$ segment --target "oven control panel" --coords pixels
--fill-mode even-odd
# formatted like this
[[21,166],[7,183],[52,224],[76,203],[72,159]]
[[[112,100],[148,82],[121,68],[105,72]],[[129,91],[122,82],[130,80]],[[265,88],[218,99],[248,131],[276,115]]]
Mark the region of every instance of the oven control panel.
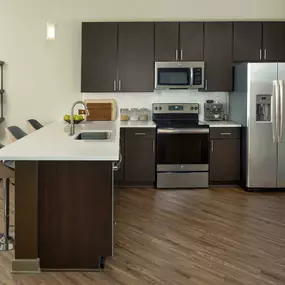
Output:
[[155,114],[165,114],[163,113],[172,114],[178,113],[193,114],[199,114],[199,104],[197,103],[153,103],[152,110],[154,115]]

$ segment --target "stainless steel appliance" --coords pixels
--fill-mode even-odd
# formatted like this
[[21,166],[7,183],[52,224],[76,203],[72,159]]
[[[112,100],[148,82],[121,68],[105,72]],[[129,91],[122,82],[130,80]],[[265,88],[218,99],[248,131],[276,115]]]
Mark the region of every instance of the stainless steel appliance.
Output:
[[153,103],[153,120],[157,126],[156,155],[156,176],[157,188],[204,188],[208,187],[209,175],[208,176],[209,166],[209,126],[203,123],[198,120],[199,112],[199,104],[195,103],[177,104],[169,103]]
[[284,122],[284,95],[285,63],[248,63],[235,66],[235,91],[229,95],[229,102],[231,119],[242,124],[242,185],[247,189],[268,189],[285,188],[285,145]]
[[155,89],[195,89],[204,88],[204,62],[179,62],[155,62]]
[[214,101],[212,100],[207,100],[205,104],[204,105],[204,119],[208,121],[222,121],[224,116],[224,105],[220,103],[214,103]]

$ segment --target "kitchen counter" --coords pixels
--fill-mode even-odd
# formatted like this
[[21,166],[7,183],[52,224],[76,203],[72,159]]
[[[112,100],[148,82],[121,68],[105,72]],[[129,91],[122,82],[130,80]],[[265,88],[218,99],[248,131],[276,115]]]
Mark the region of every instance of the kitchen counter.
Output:
[[[15,226],[17,230],[15,249],[15,258],[12,262],[12,272],[37,272],[41,270],[50,271],[73,271],[90,270],[101,268],[105,262],[106,257],[113,255],[114,245],[114,232],[113,227],[115,219],[113,178],[114,174],[114,161],[119,160],[120,121],[102,122],[84,122],[75,126],[75,136],[69,136],[69,124],[63,121],[58,121],[50,124],[1,149],[0,154],[0,160],[15,160],[16,177],[15,186]],[[111,131],[110,139],[93,141],[77,140],[73,139],[82,131]],[[74,233],[82,233],[75,238],[80,247],[74,247]],[[94,217],[104,217],[98,218],[94,224]]]
[[121,121],[120,123],[120,127],[123,128],[156,128],[156,124],[152,121]]
[[232,121],[202,121],[205,123],[209,125],[211,127],[209,128],[218,127],[241,127],[241,125]]
[[63,121],[57,121],[48,125],[37,131],[27,135],[27,136],[13,143],[6,146],[0,150],[0,160],[12,160],[21,161],[25,160],[38,161],[52,160],[63,161],[69,160],[76,161],[115,161],[119,159],[119,129],[120,125],[119,121],[101,122],[86,122],[76,125],[75,130],[75,136],[81,131],[111,131],[112,133],[110,139],[95,141],[87,141],[75,140],[73,136],[69,136],[69,124]]

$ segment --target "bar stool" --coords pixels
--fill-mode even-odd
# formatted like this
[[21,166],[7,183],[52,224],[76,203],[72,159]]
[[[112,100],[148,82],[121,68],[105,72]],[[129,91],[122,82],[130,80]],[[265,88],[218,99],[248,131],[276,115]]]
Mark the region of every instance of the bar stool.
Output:
[[[12,250],[14,247],[14,239],[9,235],[10,221],[10,183],[11,183],[10,179],[15,177],[15,171],[11,168],[5,165],[5,160],[4,162],[0,162],[0,178],[2,179],[3,183],[4,193],[3,197],[4,203],[4,230],[3,234],[0,234],[0,251],[5,251]],[[1,143],[0,148],[4,147]]]
[[29,119],[31,120],[27,120],[28,127],[31,133],[32,132],[33,132],[43,127],[43,125],[38,122],[38,121],[34,119]]
[[28,134],[26,133],[22,130],[22,129],[17,126],[10,126],[6,128],[7,138],[8,136],[8,141],[11,143],[17,141],[17,140],[22,138]]

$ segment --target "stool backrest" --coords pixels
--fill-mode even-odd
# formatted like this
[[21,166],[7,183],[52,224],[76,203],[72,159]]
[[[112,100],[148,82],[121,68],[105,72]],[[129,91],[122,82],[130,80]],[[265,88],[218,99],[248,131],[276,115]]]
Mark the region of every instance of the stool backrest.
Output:
[[10,126],[6,128],[6,132],[8,137],[8,140],[10,143],[22,138],[28,134],[26,133],[22,130],[22,129],[17,126]]
[[32,132],[33,132],[43,127],[43,125],[38,122],[38,121],[34,119],[31,119],[27,121],[28,127],[31,133]]

